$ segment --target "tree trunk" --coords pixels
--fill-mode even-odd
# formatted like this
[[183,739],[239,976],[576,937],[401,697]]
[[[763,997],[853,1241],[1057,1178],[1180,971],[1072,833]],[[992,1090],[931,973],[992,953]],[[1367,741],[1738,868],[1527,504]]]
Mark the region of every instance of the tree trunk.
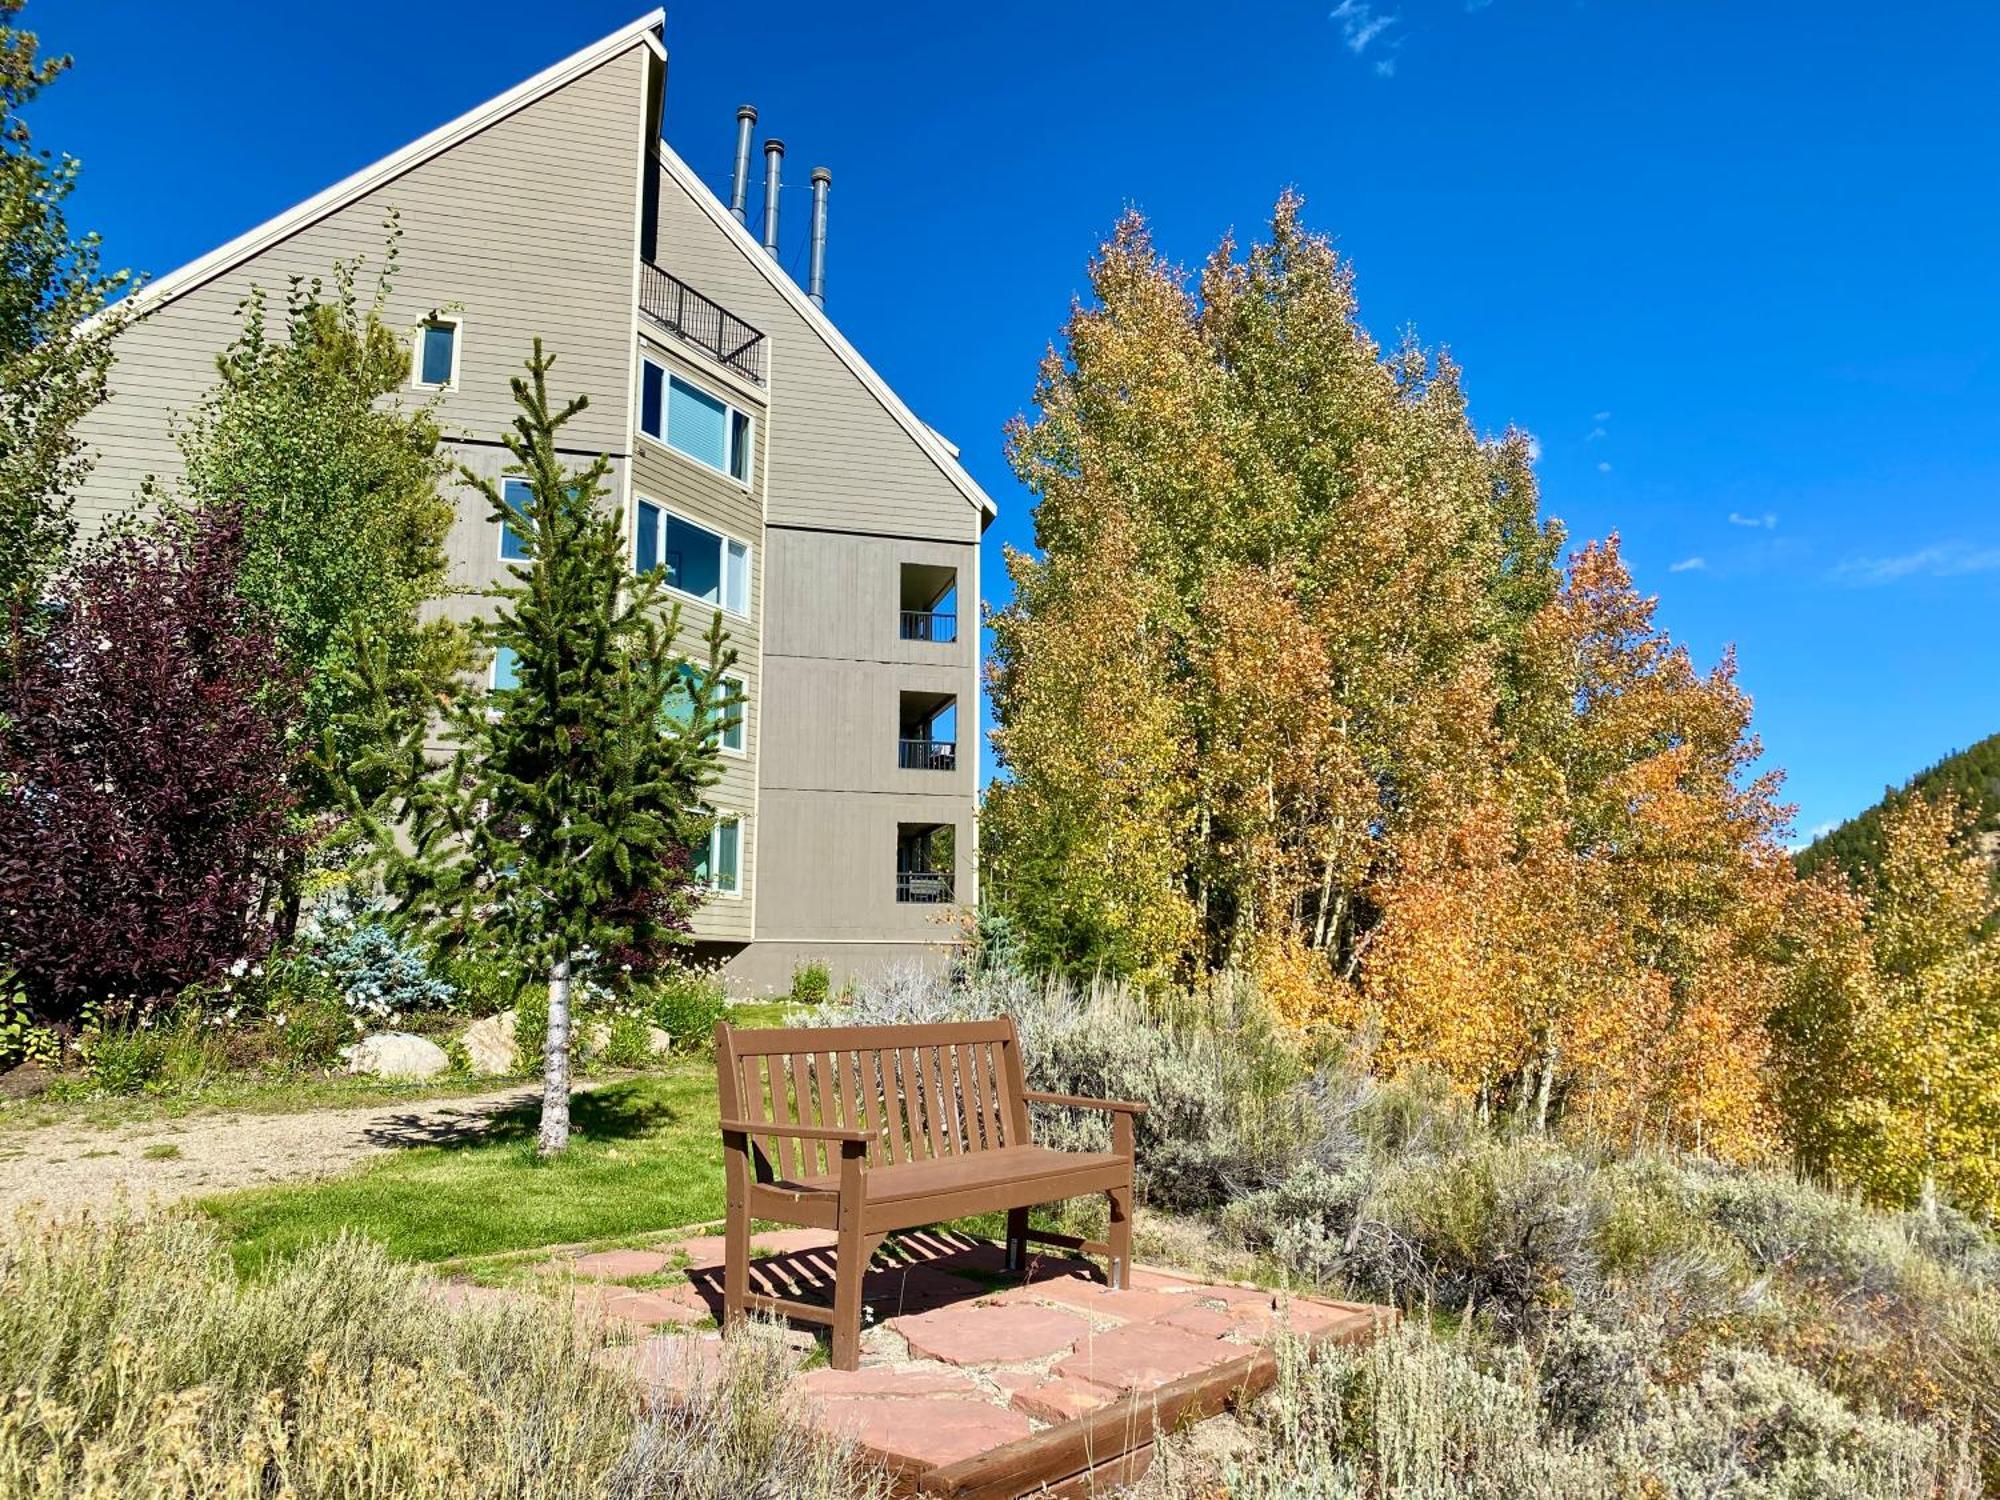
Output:
[[544,1056],[544,1090],[537,1153],[546,1158],[566,1150],[570,1132],[570,1012],[571,962],[567,954],[551,966],[548,983],[548,1017]]
[[1558,1047],[1551,1036],[1544,1056],[1537,1094],[1537,1112],[1536,1127],[1539,1132],[1546,1132],[1553,1081],[1558,1059]]

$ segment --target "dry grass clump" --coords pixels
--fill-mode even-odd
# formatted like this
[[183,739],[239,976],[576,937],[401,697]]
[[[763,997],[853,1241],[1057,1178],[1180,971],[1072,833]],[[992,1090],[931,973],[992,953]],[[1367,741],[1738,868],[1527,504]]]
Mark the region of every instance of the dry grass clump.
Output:
[[240,1282],[212,1228],[181,1217],[117,1214],[45,1225],[22,1219],[0,1255],[0,1496],[31,1497],[398,1497],[466,1496],[809,1500],[867,1494],[869,1484],[835,1447],[789,1424],[773,1400],[775,1350],[753,1339],[732,1341],[729,1362],[692,1405],[642,1414],[629,1379],[603,1358],[604,1338],[550,1303],[444,1305],[426,1273],[392,1262],[372,1243],[344,1236],[284,1261],[262,1278]]

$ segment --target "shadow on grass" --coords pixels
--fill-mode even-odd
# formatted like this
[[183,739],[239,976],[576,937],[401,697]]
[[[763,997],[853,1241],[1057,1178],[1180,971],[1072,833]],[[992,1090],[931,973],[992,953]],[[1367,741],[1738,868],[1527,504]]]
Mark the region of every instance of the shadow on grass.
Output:
[[[499,1109],[434,1110],[394,1117],[367,1131],[373,1143],[398,1148],[433,1146],[448,1148],[533,1143],[539,1131],[541,1104],[539,1093]],[[682,1113],[654,1079],[633,1079],[572,1094],[570,1104],[573,1135],[600,1142],[633,1140],[667,1130],[681,1119]]]

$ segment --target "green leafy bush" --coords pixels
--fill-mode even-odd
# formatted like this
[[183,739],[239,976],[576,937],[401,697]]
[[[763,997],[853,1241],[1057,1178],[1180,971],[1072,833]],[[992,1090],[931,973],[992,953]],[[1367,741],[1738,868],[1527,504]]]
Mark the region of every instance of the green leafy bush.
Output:
[[116,1026],[86,1033],[79,1043],[79,1052],[93,1087],[100,1092],[113,1095],[138,1094],[159,1077],[165,1050],[160,1037],[145,1023],[125,1027]]
[[604,1044],[598,1056],[603,1065],[615,1068],[630,1069],[644,1068],[654,1063],[649,1034],[651,1025],[647,1011],[629,1003],[614,1004],[607,1015],[601,1018],[606,1028]]
[[712,969],[695,966],[668,968],[650,978],[641,994],[653,1024],[668,1034],[677,1049],[698,1049],[711,1043],[716,1023],[724,1016],[728,1000],[722,982]]
[[792,976],[789,997],[793,1003],[804,1005],[821,1005],[827,1000],[831,992],[830,972],[826,964],[818,959],[795,967]]
[[515,1007],[522,986],[520,973],[490,955],[462,952],[433,960],[433,973],[449,986],[456,996],[456,1006],[475,1018],[498,1014]]

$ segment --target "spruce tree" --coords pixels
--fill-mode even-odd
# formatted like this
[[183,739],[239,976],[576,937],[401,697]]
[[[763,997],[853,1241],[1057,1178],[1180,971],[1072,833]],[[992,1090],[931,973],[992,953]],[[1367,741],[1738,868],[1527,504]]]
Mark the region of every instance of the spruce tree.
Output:
[[[715,686],[733,661],[717,614],[708,629],[706,662],[696,665],[678,647],[680,608],[665,604],[660,574],[632,575],[616,513],[603,502],[610,461],[601,456],[583,470],[566,470],[558,454],[559,433],[588,403],[584,396],[552,409],[547,379],[554,362],[537,338],[526,378],[512,381],[519,414],[504,441],[534,498],[526,516],[509,507],[495,481],[463,470],[499,520],[523,536],[527,556],[491,594],[499,607],[472,628],[480,646],[511,655],[516,685],[504,691],[462,693],[446,707],[441,727],[450,755],[429,753],[422,729],[407,731],[397,749],[340,769],[329,738],[328,769],[346,785],[399,920],[446,948],[475,946],[548,983],[548,1013],[539,1151],[546,1157],[566,1147],[569,1131],[569,1057],[574,987],[594,977],[614,985],[688,941],[689,917],[701,897],[690,852],[713,825],[701,793],[716,778],[717,736],[728,725]],[[379,714],[394,714],[379,652],[362,663]],[[369,807],[354,788],[373,779],[389,789]]]

